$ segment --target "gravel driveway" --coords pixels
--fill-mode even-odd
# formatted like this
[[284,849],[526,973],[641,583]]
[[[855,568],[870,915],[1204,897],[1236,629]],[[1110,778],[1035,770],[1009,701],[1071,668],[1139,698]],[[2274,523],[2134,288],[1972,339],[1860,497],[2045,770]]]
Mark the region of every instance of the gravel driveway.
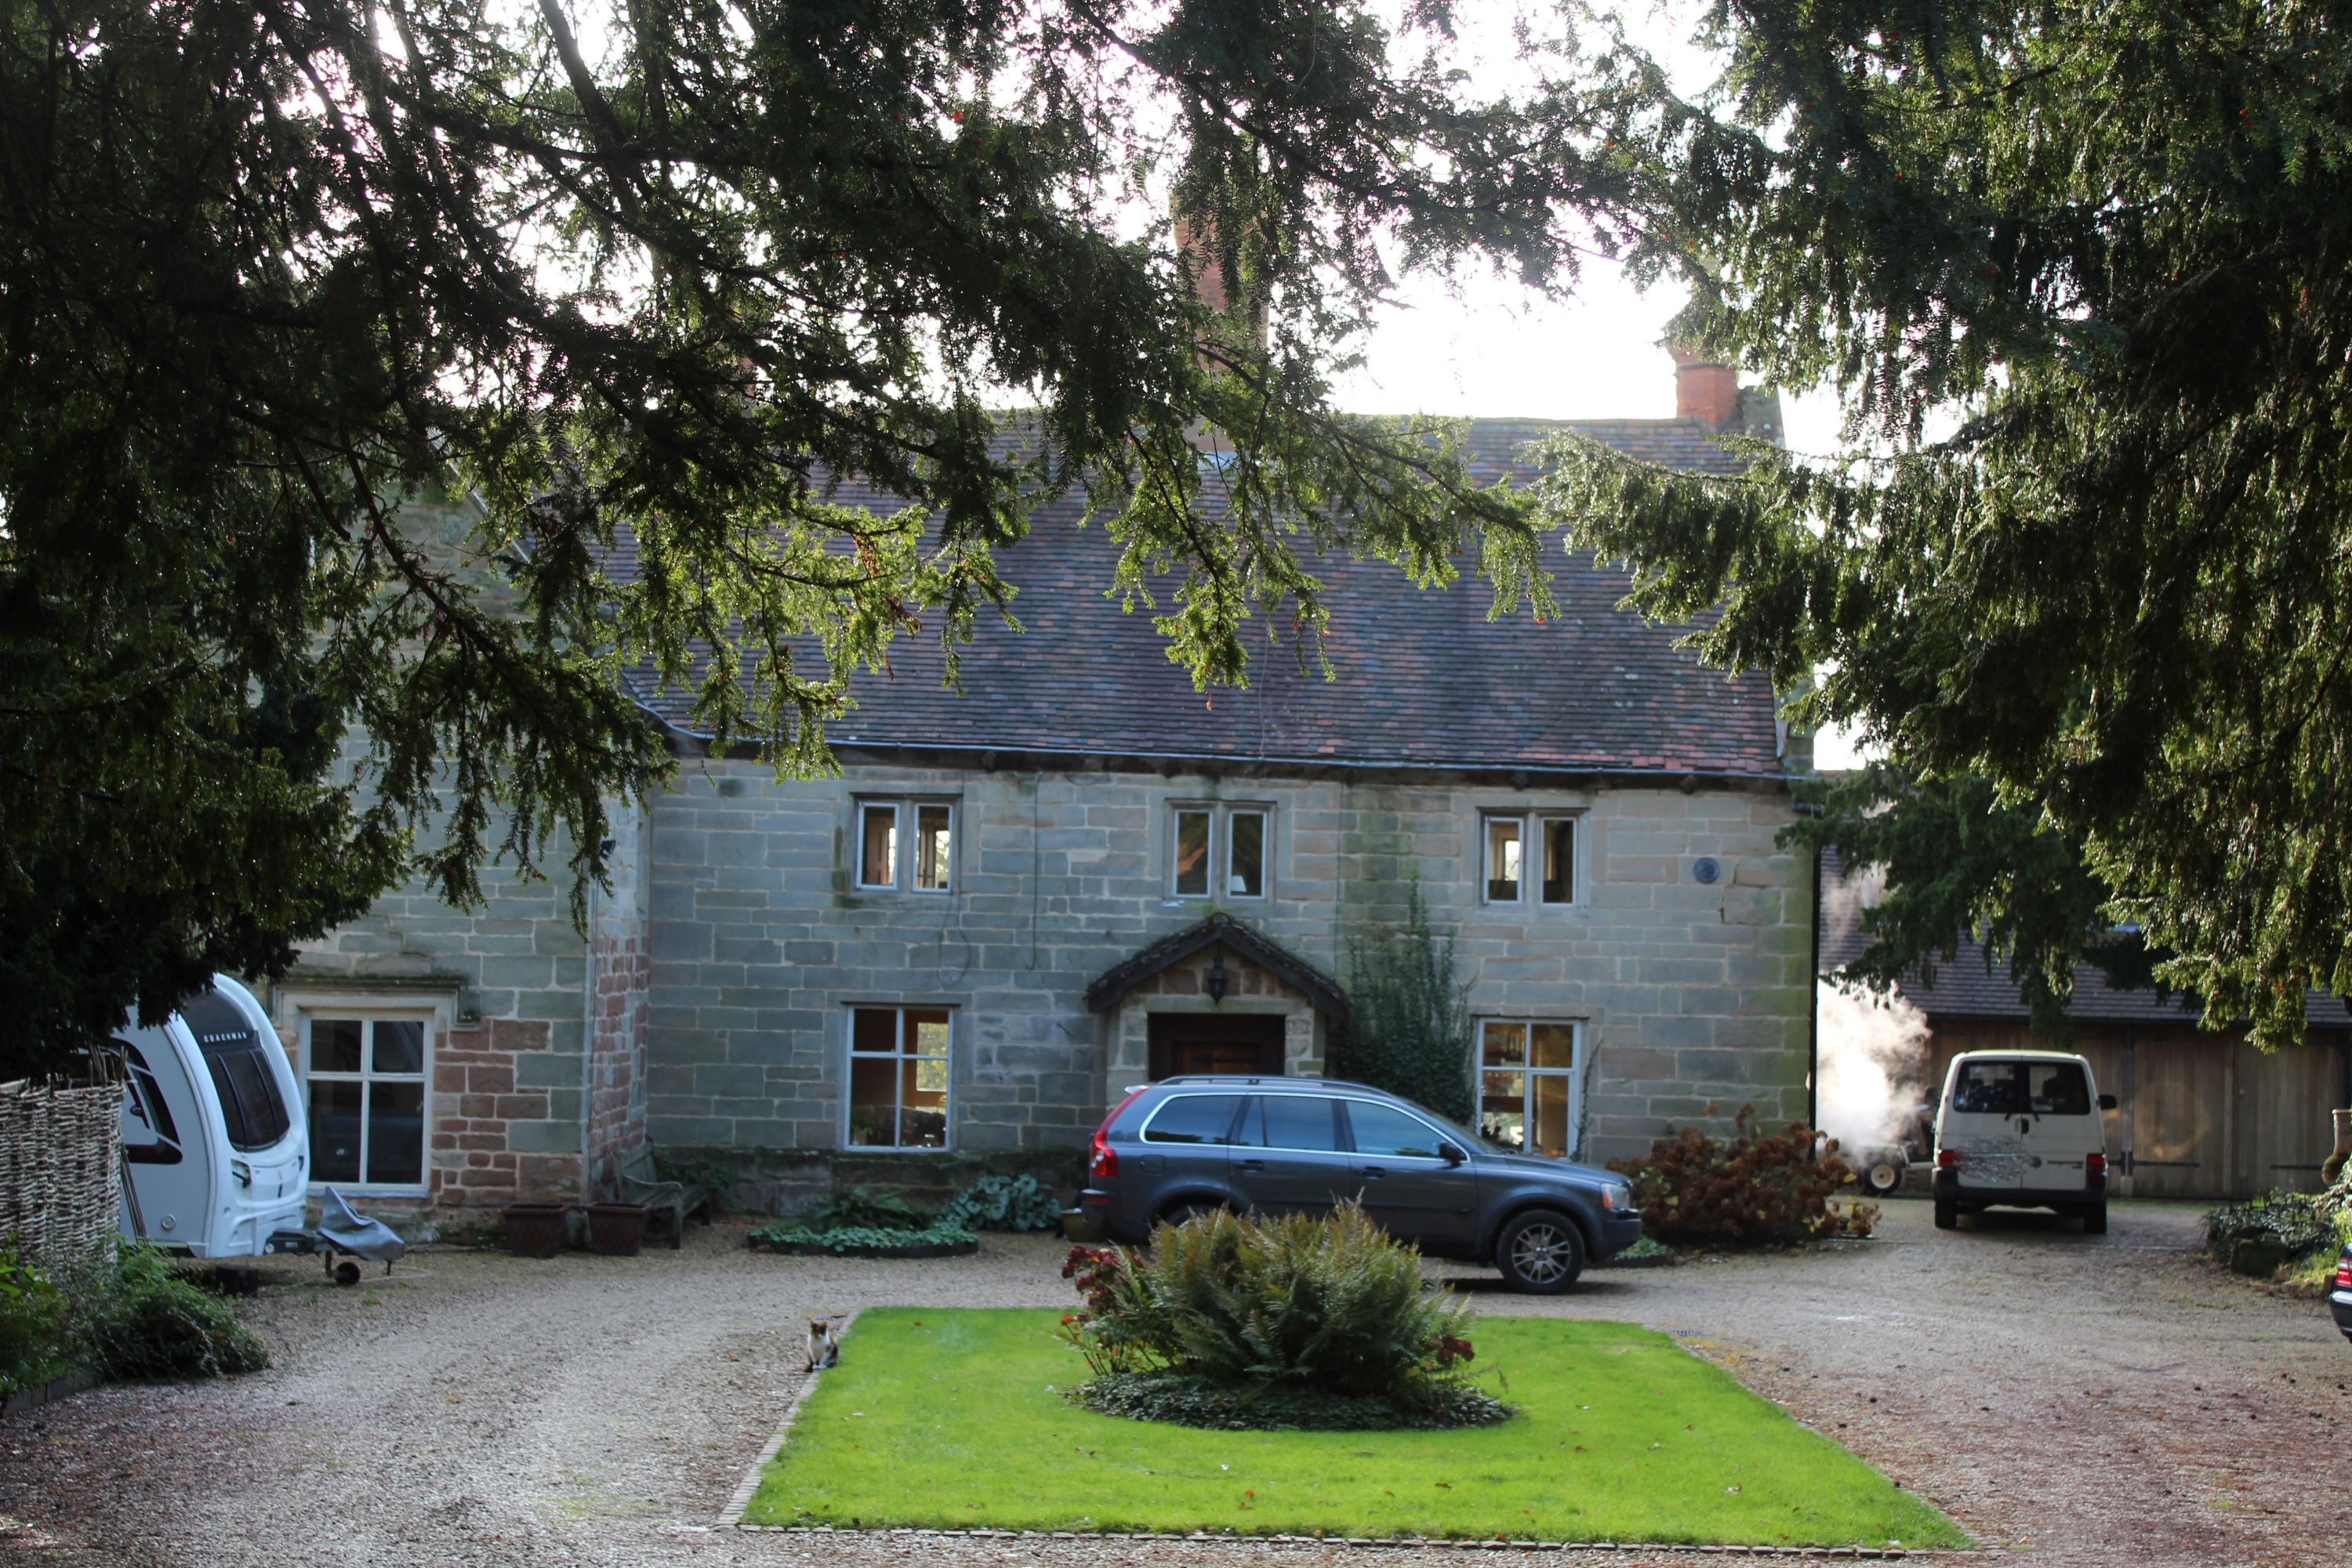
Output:
[[[870,1303],[1066,1306],[1057,1244],[1045,1237],[987,1237],[977,1259],[860,1264],[752,1255],[723,1226],[691,1230],[684,1252],[528,1262],[487,1253],[423,1250],[391,1281],[338,1291],[297,1259],[276,1263],[254,1321],[272,1344],[275,1371],[211,1386],[103,1389],[0,1426],[0,1563],[189,1568],[401,1568],[424,1564],[662,1565],[867,1564],[917,1554],[907,1540],[748,1533],[712,1528],[797,1383],[797,1319]],[[1595,1274],[1570,1299],[1532,1303],[1464,1275],[1480,1310],[1633,1320],[1669,1331],[1948,1510],[1999,1554],[2049,1564],[2341,1564],[2352,1561],[2352,1504],[2346,1494],[2352,1352],[2315,1302],[2274,1299],[2218,1274],[2195,1256],[2195,1210],[2119,1204],[2108,1236],[2086,1238],[2029,1215],[1937,1234],[1923,1202],[1890,1204],[1881,1238],[1795,1254]],[[976,1541],[920,1542],[922,1559],[984,1568],[1315,1562],[1460,1563],[1460,1554],[1218,1544]],[[1609,1562],[1671,1563],[1682,1555],[1628,1552]]]

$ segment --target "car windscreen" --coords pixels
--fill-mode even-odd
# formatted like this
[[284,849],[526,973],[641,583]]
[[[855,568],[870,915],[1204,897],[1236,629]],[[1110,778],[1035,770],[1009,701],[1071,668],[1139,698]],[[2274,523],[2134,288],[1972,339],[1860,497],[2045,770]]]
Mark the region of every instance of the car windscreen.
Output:
[[272,1147],[284,1138],[291,1122],[269,1059],[262,1053],[274,1047],[265,1045],[233,1003],[216,994],[205,994],[184,1003],[179,1012],[195,1037],[220,1100],[230,1146],[247,1152]]
[[1245,1096],[1231,1094],[1204,1094],[1173,1096],[1151,1115],[1142,1133],[1143,1142],[1153,1142],[1226,1145],[1231,1140],[1234,1121]]

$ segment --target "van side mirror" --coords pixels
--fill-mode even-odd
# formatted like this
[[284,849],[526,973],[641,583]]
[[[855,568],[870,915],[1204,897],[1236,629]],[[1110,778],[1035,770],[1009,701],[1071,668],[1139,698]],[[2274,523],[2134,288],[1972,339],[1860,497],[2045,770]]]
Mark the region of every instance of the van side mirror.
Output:
[[1440,1143],[1438,1152],[1448,1166],[1459,1166],[1467,1160],[1467,1152],[1449,1142]]
[[2097,1098],[2098,1108],[2103,1111],[2118,1110],[2119,1102],[2117,1096],[2112,1093],[2101,1093]]

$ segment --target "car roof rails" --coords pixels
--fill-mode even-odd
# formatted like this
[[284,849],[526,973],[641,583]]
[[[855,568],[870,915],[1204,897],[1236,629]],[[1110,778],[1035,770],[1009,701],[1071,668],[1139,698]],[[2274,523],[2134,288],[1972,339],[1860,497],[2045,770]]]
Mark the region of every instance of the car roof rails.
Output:
[[1354,1080],[1276,1075],[1184,1074],[1162,1079],[1144,1087],[1154,1088],[1184,1085],[1273,1085],[1303,1089],[1348,1089],[1377,1093],[1390,1092]]

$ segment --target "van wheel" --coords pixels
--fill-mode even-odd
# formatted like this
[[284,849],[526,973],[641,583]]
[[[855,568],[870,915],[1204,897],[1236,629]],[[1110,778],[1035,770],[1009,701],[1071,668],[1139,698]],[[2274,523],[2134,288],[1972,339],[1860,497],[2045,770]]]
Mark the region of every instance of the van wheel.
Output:
[[2105,1203],[2102,1201],[2086,1207],[2082,1213],[2083,1235],[2105,1235],[2107,1230],[2107,1211]]
[[1957,1228],[1958,1215],[1957,1201],[1939,1197],[1934,1201],[1933,1223],[1937,1229],[1952,1230]]
[[1572,1287],[1584,1266],[1584,1247],[1574,1222],[1558,1212],[1537,1210],[1517,1216],[1506,1225],[1496,1244],[1496,1262],[1507,1287],[1517,1293],[1558,1294]]

